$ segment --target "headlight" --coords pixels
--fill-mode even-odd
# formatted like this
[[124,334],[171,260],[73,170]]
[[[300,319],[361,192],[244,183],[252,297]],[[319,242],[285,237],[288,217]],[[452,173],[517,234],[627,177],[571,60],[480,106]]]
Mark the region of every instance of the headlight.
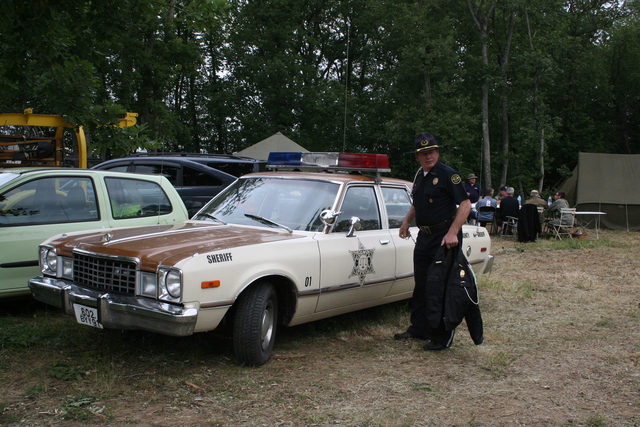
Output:
[[166,276],[166,286],[168,293],[173,297],[178,299],[181,295],[181,276],[180,272],[175,270],[170,270]]
[[159,287],[158,297],[159,299],[171,302],[180,302],[182,295],[182,271],[178,269],[162,266],[158,268],[158,283]]
[[58,258],[55,249],[50,247],[44,246],[39,247],[40,257],[40,267],[43,274],[51,275],[56,276],[57,274]]

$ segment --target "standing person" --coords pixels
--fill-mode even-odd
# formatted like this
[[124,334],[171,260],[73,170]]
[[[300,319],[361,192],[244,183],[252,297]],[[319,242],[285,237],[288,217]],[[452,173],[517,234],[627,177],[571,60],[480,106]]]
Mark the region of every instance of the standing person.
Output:
[[414,142],[415,156],[421,167],[416,175],[412,191],[413,203],[399,230],[399,237],[404,238],[410,237],[409,226],[415,218],[419,230],[413,257],[415,286],[412,299],[411,324],[406,332],[395,334],[395,340],[413,338],[432,340],[423,347],[424,351],[441,350],[450,347],[455,331],[445,331],[443,324],[436,330],[427,330],[425,309],[427,300],[426,289],[427,271],[440,246],[445,246],[450,249],[462,243],[462,226],[468,217],[471,207],[471,203],[463,186],[459,173],[451,167],[439,162],[439,146],[431,134],[425,132],[417,136]]
[[475,203],[482,197],[480,185],[477,182],[477,176],[472,173],[467,176],[467,182],[463,184],[465,190],[471,203]]

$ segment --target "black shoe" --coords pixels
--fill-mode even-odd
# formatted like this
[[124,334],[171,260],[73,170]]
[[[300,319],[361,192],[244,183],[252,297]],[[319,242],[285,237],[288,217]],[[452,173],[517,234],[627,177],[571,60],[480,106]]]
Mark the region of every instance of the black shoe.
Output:
[[402,340],[411,338],[420,339],[425,339],[425,338],[413,334],[409,332],[406,332],[402,333],[398,333],[394,335],[394,339],[398,340]]
[[423,346],[423,350],[426,351],[439,351],[444,349],[447,348],[445,345],[435,342],[432,341]]

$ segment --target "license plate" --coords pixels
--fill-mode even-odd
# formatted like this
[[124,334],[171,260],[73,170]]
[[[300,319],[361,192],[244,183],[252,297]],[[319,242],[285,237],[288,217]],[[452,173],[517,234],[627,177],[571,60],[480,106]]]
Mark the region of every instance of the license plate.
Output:
[[73,306],[77,322],[81,324],[87,325],[93,327],[103,329],[102,325],[98,320],[98,310],[95,308],[74,304]]

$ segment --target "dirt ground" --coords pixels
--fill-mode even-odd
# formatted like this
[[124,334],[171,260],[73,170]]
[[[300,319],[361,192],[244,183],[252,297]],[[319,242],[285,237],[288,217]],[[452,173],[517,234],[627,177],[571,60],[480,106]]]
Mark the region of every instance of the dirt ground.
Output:
[[560,242],[547,239],[523,245],[506,238],[494,238],[492,251],[496,258],[492,274],[479,278],[486,342],[474,347],[464,324],[459,327],[453,348],[439,352],[423,352],[422,341],[394,341],[392,335],[407,328],[408,306],[403,303],[279,331],[274,358],[260,369],[237,366],[228,342],[204,333],[183,339],[161,338],[140,332],[100,331],[73,324],[73,319],[42,307],[17,313],[6,308],[0,319],[0,327],[19,321],[41,330],[42,317],[61,332],[43,337],[51,348],[38,348],[37,343],[13,345],[7,336],[0,341],[1,423],[10,426],[78,426],[86,424],[116,426],[482,426],[640,426],[640,261],[638,254],[640,234],[604,231],[599,241]]

